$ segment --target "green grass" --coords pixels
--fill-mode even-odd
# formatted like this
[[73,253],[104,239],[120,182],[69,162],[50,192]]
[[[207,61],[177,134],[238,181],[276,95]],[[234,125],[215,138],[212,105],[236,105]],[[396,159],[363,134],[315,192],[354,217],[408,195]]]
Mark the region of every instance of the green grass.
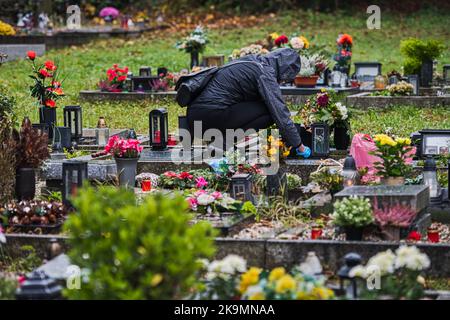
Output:
[[[405,16],[382,13],[382,30],[367,30],[366,25],[367,15],[363,12],[356,13],[351,16],[340,14],[329,14],[299,11],[281,14],[275,18],[266,20],[266,24],[244,29],[210,30],[211,43],[207,49],[206,54],[222,53],[227,56],[235,49],[264,38],[268,33],[275,32],[289,34],[296,32],[305,35],[313,45],[323,45],[328,51],[333,52],[335,48],[335,40],[339,32],[345,32],[354,36],[353,61],[382,61],[384,74],[393,69],[400,70],[402,61],[399,51],[400,40],[409,37],[434,38],[442,40],[449,47],[449,30],[447,24],[449,16],[442,12],[424,11]],[[78,97],[79,91],[85,89],[95,89],[99,79],[113,63],[129,66],[135,73],[141,65],[150,65],[154,70],[160,65],[176,71],[189,66],[189,55],[174,49],[174,42],[185,35],[160,32],[156,35],[147,35],[137,39],[129,40],[114,39],[97,41],[81,46],[49,51],[44,58],[59,61],[63,73],[66,77],[64,88],[67,95],[58,105],[79,104]],[[123,128],[133,127],[139,132],[146,132],[148,127],[147,115],[150,110],[156,107],[165,106],[169,108],[171,129],[176,128],[177,115],[186,111],[172,102],[145,102],[82,103],[83,108],[84,126],[89,127],[95,126],[99,116],[105,116],[110,127]],[[418,109],[404,107],[390,111],[361,113],[355,116],[352,127],[374,132],[392,127],[394,132],[408,134],[412,131],[427,127],[449,126],[449,119],[450,112],[440,108],[434,109]],[[20,119],[27,114],[35,122],[38,118],[35,101],[30,98],[28,87],[32,81],[26,76],[31,71],[27,61],[22,60],[5,64],[0,69],[0,82],[6,85],[10,94],[17,98],[17,113]],[[448,49],[440,60],[439,71],[443,63],[450,62],[450,55]],[[58,110],[59,123],[62,123],[62,110]]]

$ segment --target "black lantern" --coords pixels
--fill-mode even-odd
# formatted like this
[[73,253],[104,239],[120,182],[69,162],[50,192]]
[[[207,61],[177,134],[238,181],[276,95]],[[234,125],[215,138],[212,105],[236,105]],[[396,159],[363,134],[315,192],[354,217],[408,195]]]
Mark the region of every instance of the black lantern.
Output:
[[[357,285],[355,277],[350,277],[349,273],[352,269],[358,265],[360,265],[362,260],[360,255],[356,253],[349,253],[344,257],[344,261],[345,265],[339,269],[338,274],[340,285],[340,289],[343,294],[345,294],[351,298],[356,299],[357,297]],[[349,282],[347,287],[346,282]]]
[[381,73],[382,64],[378,62],[356,62],[354,63],[355,67],[355,72],[353,76],[362,82],[372,82],[374,81],[376,76],[381,74],[382,72]]
[[163,150],[167,149],[168,137],[168,114],[167,109],[162,108],[152,110],[149,114],[149,133],[150,145],[152,149],[157,150]]
[[329,126],[325,123],[314,123],[311,125],[312,133],[312,147],[311,149],[312,153],[312,157],[316,157],[320,158],[324,157],[328,157],[329,153]]
[[360,181],[360,176],[356,166],[355,159],[350,155],[348,155],[345,160],[344,162],[344,166],[342,171],[343,181],[343,186],[344,188],[356,185],[358,185]]
[[450,64],[445,64],[443,67],[443,76],[444,80],[446,83],[450,83]]
[[413,95],[418,95],[419,93],[419,80],[418,75],[408,75],[407,78],[408,84],[409,82],[412,86],[413,84]]
[[64,113],[64,126],[70,128],[72,140],[78,141],[82,136],[82,109],[79,105],[75,105],[73,106],[65,106],[63,111]]
[[421,152],[422,156],[433,155],[448,155],[450,147],[450,130],[446,129],[428,129],[419,131],[422,136],[422,141]]
[[420,158],[421,157],[422,147],[422,134],[419,132],[412,132],[410,136],[411,141],[411,145],[416,147],[416,151],[415,155]]
[[55,127],[54,132],[54,142],[53,147],[57,150],[59,150],[68,149],[72,147],[71,136],[71,129],[68,127]]
[[231,181],[231,195],[234,199],[239,200],[244,202],[246,201],[250,201],[254,204],[254,198],[252,192],[252,175],[248,174],[241,174],[237,173],[232,176]]
[[147,66],[142,66],[141,68],[140,66],[139,72],[139,76],[142,77],[150,77],[151,75],[151,68]]
[[69,197],[76,195],[80,187],[82,187],[84,181],[88,179],[88,164],[86,161],[72,160],[63,161],[62,170],[63,189],[62,196],[64,204],[71,206],[70,205]]
[[43,271],[32,271],[34,272],[30,275],[16,292],[16,299],[21,300],[52,300],[61,299],[62,287],[57,283],[55,279],[51,278]]

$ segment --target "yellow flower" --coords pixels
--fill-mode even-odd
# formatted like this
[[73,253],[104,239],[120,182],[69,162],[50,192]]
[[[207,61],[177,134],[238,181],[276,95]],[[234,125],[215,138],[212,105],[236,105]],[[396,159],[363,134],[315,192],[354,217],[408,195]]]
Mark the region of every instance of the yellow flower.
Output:
[[296,298],[298,300],[313,300],[313,297],[309,294],[303,291],[299,291],[298,293],[297,291]]
[[333,298],[334,296],[334,292],[331,290],[327,288],[321,287],[315,287],[314,289],[313,287],[311,294],[317,299],[323,300],[327,300]]
[[274,137],[271,135],[272,136],[268,136],[267,141],[270,143],[274,141]]
[[292,276],[288,275],[284,275],[278,280],[276,284],[275,291],[278,293],[284,293],[287,291],[294,290],[296,286],[296,282],[294,278]]
[[277,267],[272,270],[269,275],[269,281],[274,281],[278,280],[283,276],[285,275],[285,269],[282,267]]
[[374,140],[378,142],[382,145],[385,145],[396,146],[397,143],[389,136],[385,134],[379,134],[374,136]]
[[259,274],[261,273],[262,269],[254,267],[251,267],[246,273],[242,274],[241,279],[239,290],[242,294],[246,291],[249,286],[256,284],[259,280]]
[[163,280],[163,276],[160,274],[156,274],[152,277],[151,282],[151,286],[154,287],[158,285]]
[[277,149],[275,148],[270,148],[268,151],[268,155],[271,156],[276,154],[277,153]]
[[265,296],[263,292],[257,292],[259,293],[255,293],[255,294],[250,296],[249,299],[250,300],[265,300]]
[[411,144],[411,140],[408,138],[403,138],[399,137],[395,139],[396,142],[403,145],[409,145]]
[[279,37],[278,33],[274,32],[270,34],[270,36],[272,39],[273,40],[277,39]]
[[309,48],[310,44],[308,40],[303,36],[300,36],[300,38],[303,42],[304,44],[304,48],[307,49]]
[[286,150],[283,152],[283,157],[285,157],[289,156],[290,152],[290,149]]
[[3,36],[12,36],[16,34],[16,32],[14,28],[10,25],[0,20],[0,35]]

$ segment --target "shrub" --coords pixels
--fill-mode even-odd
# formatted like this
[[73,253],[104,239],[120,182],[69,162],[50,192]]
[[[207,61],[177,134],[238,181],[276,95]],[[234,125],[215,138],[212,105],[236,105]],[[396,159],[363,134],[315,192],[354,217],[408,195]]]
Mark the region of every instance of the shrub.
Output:
[[349,197],[339,201],[336,201],[334,205],[334,212],[332,216],[334,224],[338,226],[347,227],[362,227],[366,226],[370,224],[374,221],[372,214],[372,207],[370,203],[369,199],[361,197],[353,196],[355,197]]
[[427,60],[433,60],[441,56],[441,55],[445,49],[445,45],[441,42],[437,40],[430,40],[426,41],[420,40],[416,38],[412,38],[401,41],[400,47],[400,51],[406,58],[404,65],[404,74],[419,74],[422,63]]
[[195,276],[201,267],[199,259],[211,257],[213,251],[212,236],[214,232],[209,224],[203,222],[188,227],[190,215],[186,214],[187,204],[184,198],[179,196],[169,197],[159,194],[147,197],[141,205],[137,206],[132,192],[109,187],[92,188],[86,186],[80,190],[79,195],[72,201],[77,210],[65,223],[65,230],[71,233],[69,256],[72,262],[87,272],[87,281],[82,283],[80,290],[68,290],[64,293],[70,298],[79,299],[166,299],[183,297],[195,282]]
[[28,118],[24,118],[20,132],[14,131],[14,138],[16,142],[16,160],[18,169],[28,167],[35,168],[39,168],[42,163],[49,157],[48,142],[47,134],[41,134],[31,126],[31,122]]

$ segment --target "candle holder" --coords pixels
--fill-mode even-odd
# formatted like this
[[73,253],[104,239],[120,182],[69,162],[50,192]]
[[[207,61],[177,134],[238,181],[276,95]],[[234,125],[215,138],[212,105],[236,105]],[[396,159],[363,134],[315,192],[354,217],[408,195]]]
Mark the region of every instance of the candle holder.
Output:
[[153,109],[155,110],[150,111],[149,116],[149,133],[150,145],[153,150],[166,150],[168,142],[168,114],[167,110],[163,108]]
[[151,180],[143,180],[141,183],[141,188],[143,192],[147,192],[151,191],[152,187],[151,182]]

